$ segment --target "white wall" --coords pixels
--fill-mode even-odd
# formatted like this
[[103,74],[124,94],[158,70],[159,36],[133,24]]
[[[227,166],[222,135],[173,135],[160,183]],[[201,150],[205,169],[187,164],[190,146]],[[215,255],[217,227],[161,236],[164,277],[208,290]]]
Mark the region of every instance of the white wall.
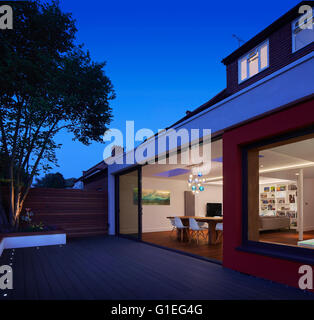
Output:
[[182,180],[151,178],[143,177],[142,186],[143,189],[147,189],[162,190],[170,191],[170,205],[143,205],[143,209],[142,226],[143,232],[150,232],[163,231],[172,230],[171,225],[169,219],[166,218],[169,216],[180,216],[184,215],[184,191],[187,191],[187,182]]
[[[169,221],[166,217],[171,216],[184,216],[184,191],[188,191],[187,185],[186,181],[169,179],[147,178],[143,176],[143,189],[169,190],[171,194],[170,202],[170,206],[158,205],[143,205],[143,232],[148,232],[167,231],[172,229]],[[213,203],[222,203],[222,186],[205,186],[205,191],[196,195],[195,204],[196,209],[195,214],[198,216],[206,216],[206,205],[208,202]]]
[[303,217],[304,221],[304,231],[309,231],[314,230],[314,179],[304,179],[304,213]]
[[209,203],[222,203],[223,195],[223,185],[219,186],[205,185],[205,190],[196,195],[196,206],[195,215],[198,216],[206,216],[206,204]]

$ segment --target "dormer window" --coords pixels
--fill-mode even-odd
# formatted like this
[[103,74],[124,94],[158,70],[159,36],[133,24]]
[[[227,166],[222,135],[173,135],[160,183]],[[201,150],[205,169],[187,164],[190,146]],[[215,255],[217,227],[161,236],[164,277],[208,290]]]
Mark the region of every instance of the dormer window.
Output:
[[240,58],[238,62],[239,78],[239,83],[255,75],[263,70],[269,66],[269,49],[268,51],[269,45],[268,40],[267,40],[244,56]]
[[306,19],[304,15],[300,18],[299,18],[292,23],[292,52],[298,51],[300,49],[313,42],[314,38],[314,27],[313,23],[314,23],[313,15],[307,18]]

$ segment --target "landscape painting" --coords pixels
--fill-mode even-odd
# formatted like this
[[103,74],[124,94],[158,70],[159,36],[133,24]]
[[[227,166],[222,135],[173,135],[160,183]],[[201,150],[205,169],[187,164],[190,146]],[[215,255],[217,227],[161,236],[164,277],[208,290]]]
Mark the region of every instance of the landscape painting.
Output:
[[[142,205],[170,205],[170,191],[160,190],[147,189],[143,189],[142,192]],[[138,189],[134,187],[133,192],[133,202],[136,206],[138,202]]]

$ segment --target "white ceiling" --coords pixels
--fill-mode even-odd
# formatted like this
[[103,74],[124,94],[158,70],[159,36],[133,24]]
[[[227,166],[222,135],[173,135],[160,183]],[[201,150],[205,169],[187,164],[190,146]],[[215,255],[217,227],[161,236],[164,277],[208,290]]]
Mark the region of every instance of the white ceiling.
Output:
[[293,180],[297,179],[296,173],[297,174],[301,168],[303,168],[304,174],[304,178],[314,178],[314,139],[309,139],[302,141],[288,144],[259,152],[263,157],[259,159],[260,169],[261,175],[264,177],[280,179]]
[[[305,178],[314,178],[314,139],[309,139],[303,141],[285,145],[261,151],[259,154],[263,156],[259,159],[260,168],[261,182],[266,183],[265,181],[273,181],[272,183],[283,180],[296,181],[297,177],[295,173],[299,173],[300,168],[303,168]],[[171,157],[167,160],[167,164],[157,164],[147,165],[143,167],[143,177],[152,177],[160,179],[183,180],[187,180],[190,173],[180,175],[171,177],[159,177],[155,175],[157,174],[178,168],[191,169],[190,165],[174,164],[169,164],[170,161],[176,160],[180,161],[180,158]],[[212,168],[210,174],[206,175],[207,179],[221,180],[222,174],[222,162],[212,161]],[[222,157],[222,139],[211,143],[212,160]],[[200,152],[202,155],[202,148],[200,148]]]
[[[169,164],[173,161],[180,162],[180,157],[174,156],[170,156],[167,160],[167,164],[155,164],[147,165],[142,168],[142,175],[145,177],[152,177],[160,179],[183,180],[187,180],[191,172],[184,174],[180,175],[171,177],[164,177],[156,176],[156,174],[179,168],[183,168],[191,171],[191,166],[184,164]],[[222,139],[211,143],[211,159],[217,159],[222,157]],[[206,178],[211,178],[218,177],[222,176],[222,163],[215,161],[211,161],[212,167],[210,174],[206,175]],[[202,145],[200,148],[200,155],[202,155]]]

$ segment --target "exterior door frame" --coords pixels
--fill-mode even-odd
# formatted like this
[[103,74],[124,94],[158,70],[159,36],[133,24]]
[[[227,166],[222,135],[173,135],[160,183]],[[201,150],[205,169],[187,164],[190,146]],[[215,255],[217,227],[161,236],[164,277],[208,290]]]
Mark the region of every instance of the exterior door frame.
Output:
[[[143,215],[142,206],[142,166],[138,165],[138,166],[127,169],[116,174],[115,175],[115,234],[120,237],[124,237],[129,239],[141,241],[142,239],[142,213]],[[119,203],[120,197],[119,186],[120,176],[127,174],[134,171],[137,171],[138,183],[138,233],[137,238],[124,234],[120,234],[120,222],[119,224],[120,216],[120,201]]]

